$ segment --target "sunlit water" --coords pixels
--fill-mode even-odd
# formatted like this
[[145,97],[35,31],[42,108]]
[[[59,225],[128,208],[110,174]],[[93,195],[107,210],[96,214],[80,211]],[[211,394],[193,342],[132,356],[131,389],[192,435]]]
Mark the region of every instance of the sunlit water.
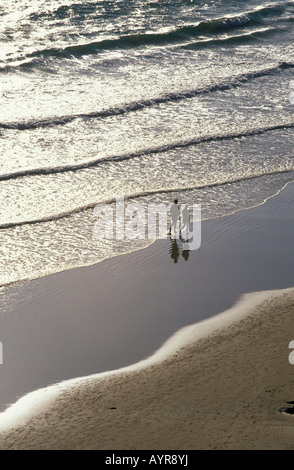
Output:
[[151,241],[104,241],[93,238],[94,204],[115,200],[119,194],[146,204],[151,201],[170,203],[176,196],[181,203],[202,203],[202,218],[208,219],[260,204],[293,179],[293,106],[289,101],[290,83],[294,76],[294,2],[230,1],[87,1],[12,1],[3,1],[0,7],[0,200],[1,284],[33,278],[78,266],[93,264],[103,259],[147,246]]

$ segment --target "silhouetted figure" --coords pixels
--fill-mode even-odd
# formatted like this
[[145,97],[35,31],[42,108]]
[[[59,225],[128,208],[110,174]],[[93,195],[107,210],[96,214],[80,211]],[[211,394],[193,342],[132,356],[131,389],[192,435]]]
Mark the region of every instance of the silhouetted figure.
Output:
[[171,243],[170,252],[171,257],[174,261],[174,263],[177,263],[179,258],[180,253],[177,241],[176,239],[171,239]]
[[179,221],[179,210],[178,201],[179,200],[175,199],[173,204],[172,204],[170,209],[171,215],[171,224],[170,228],[169,233],[170,234],[174,236],[176,234],[177,226],[177,225]]
[[184,235],[185,239],[188,235],[189,225],[189,218],[190,220],[189,213],[189,208],[187,204],[185,204],[185,206],[183,210],[182,211],[182,223],[181,232],[184,232]]

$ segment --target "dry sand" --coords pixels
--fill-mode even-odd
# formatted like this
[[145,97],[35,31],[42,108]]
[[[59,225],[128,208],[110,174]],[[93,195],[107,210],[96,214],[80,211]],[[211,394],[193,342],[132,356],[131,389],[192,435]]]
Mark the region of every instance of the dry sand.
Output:
[[[155,355],[139,364],[119,371],[64,382],[58,385],[34,392],[1,415],[2,431],[0,437],[0,449],[108,449],[115,450],[140,449],[151,450],[232,449],[294,449],[294,416],[280,411],[284,407],[293,408],[288,402],[294,401],[294,366],[289,363],[289,342],[294,339],[294,289],[247,295],[234,307],[221,315],[181,330]],[[35,414],[22,416],[21,404],[27,412],[32,406]],[[10,422],[15,413],[18,422]],[[45,405],[43,397],[50,397]]]

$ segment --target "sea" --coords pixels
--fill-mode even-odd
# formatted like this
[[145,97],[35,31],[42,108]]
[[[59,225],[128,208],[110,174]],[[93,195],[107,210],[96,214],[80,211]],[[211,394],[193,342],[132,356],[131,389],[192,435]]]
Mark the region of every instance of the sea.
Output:
[[102,240],[92,235],[96,220],[94,210],[97,204],[113,204],[117,197],[142,204],[153,202],[169,204],[176,198],[182,203],[201,205],[202,219],[211,219],[261,204],[294,179],[293,136],[294,84],[294,1],[230,0],[92,0],[1,0],[0,8],[0,286],[18,281],[37,278],[76,267],[96,264],[102,260],[143,248],[152,240]]
[[[294,133],[294,1],[221,0],[0,0],[0,407],[1,411],[24,394],[63,380],[119,368],[148,357],[177,330],[230,308],[244,292],[291,287],[293,283],[292,239],[288,227],[290,196],[286,192],[287,212],[281,214],[269,240],[264,240],[263,228],[271,227],[271,211],[266,212],[262,221],[259,214],[240,220],[241,230],[225,216],[245,214],[243,209],[255,208],[270,200],[276,214],[279,209],[275,196],[294,179],[293,137]],[[97,237],[95,231],[99,209],[114,211],[119,200],[146,209],[152,204],[171,205],[176,198],[181,207],[201,207],[201,218],[205,225],[204,246],[192,253],[182,253],[167,240],[153,243],[158,236],[132,237]],[[224,237],[229,240],[231,251],[223,243]]]

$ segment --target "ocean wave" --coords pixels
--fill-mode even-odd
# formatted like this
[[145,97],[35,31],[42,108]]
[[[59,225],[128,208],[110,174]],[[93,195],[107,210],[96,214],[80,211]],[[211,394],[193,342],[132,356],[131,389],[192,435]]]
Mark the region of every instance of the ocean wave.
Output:
[[62,167],[53,167],[29,169],[12,173],[0,175],[0,181],[5,181],[20,178],[34,176],[43,176],[53,174],[72,172],[86,169],[110,162],[123,161],[150,155],[162,153],[174,150],[180,148],[186,148],[195,145],[217,141],[222,141],[247,137],[256,135],[260,135],[269,132],[282,129],[294,128],[294,122],[293,122],[265,127],[263,128],[249,129],[246,131],[227,134],[212,135],[183,141],[174,142],[169,144],[156,147],[146,148],[133,153],[123,155],[111,156]]
[[[74,3],[70,2],[59,5],[55,8],[51,7],[46,10],[37,10],[32,12],[30,8],[29,10],[28,19],[35,22],[44,20],[45,19],[53,21],[55,20],[61,20],[76,15],[77,17],[84,18],[90,15],[100,14],[101,1],[84,1],[81,3]],[[248,13],[259,13],[263,16],[273,15],[282,11],[289,5],[293,5],[293,1],[290,1],[270,3],[257,7]],[[113,16],[116,12],[110,9],[110,14]],[[159,1],[158,7],[159,13],[161,6]],[[226,18],[230,19],[231,17]]]
[[[130,49],[147,46],[167,45],[183,43],[189,39],[205,35],[215,35],[239,28],[246,28],[258,25],[264,25],[266,19],[273,19],[276,25],[277,18],[283,15],[288,4],[294,5],[292,2],[286,2],[266,5],[240,14],[224,16],[224,17],[200,21],[196,24],[191,24],[180,26],[165,32],[129,34],[83,43],[60,47],[47,48],[38,50],[28,53],[23,57],[15,59],[12,63],[5,64],[0,70],[4,73],[13,67],[13,62],[16,62],[15,67],[30,67],[39,66],[40,62],[37,59],[45,60],[52,57],[57,58],[64,58],[79,57],[98,53],[100,51],[107,51],[115,49]],[[38,16],[35,18],[29,21],[38,21]],[[64,8],[72,9],[72,5]],[[58,19],[58,9],[56,13]],[[63,7],[60,8],[64,11]]]
[[51,8],[44,11],[35,11],[30,13],[28,17],[29,21],[36,22],[36,21],[51,20],[51,21],[58,20],[62,20],[69,17],[76,15],[84,18],[88,15],[96,14],[95,13],[99,4],[97,1],[87,1],[83,0],[83,3],[72,3],[61,5],[54,9],[49,3],[48,7]]
[[294,63],[283,62],[278,65],[257,71],[249,72],[235,76],[225,81],[207,87],[175,93],[171,93],[158,97],[140,101],[128,103],[124,105],[94,112],[76,114],[57,117],[56,116],[43,119],[20,122],[0,122],[0,129],[25,131],[40,128],[52,127],[60,125],[65,125],[77,119],[87,119],[104,118],[126,114],[131,112],[135,112],[158,105],[170,102],[174,102],[193,98],[199,95],[207,94],[220,91],[224,91],[239,87],[250,80],[259,78],[278,71],[282,69],[289,69],[294,68]]
[[250,32],[246,32],[239,35],[225,36],[218,38],[211,38],[185,44],[180,46],[183,49],[192,50],[208,48],[219,46],[223,47],[226,46],[232,46],[240,44],[247,43],[250,41],[254,41],[259,40],[263,37],[268,35],[272,35],[273,33],[280,32],[280,28],[267,27],[269,28],[263,28]]
[[[195,50],[219,46],[232,46],[251,41],[256,41],[261,39],[262,37],[270,35],[280,31],[280,28],[274,27],[268,27],[266,28],[262,28],[249,32],[245,32],[241,34],[222,37],[210,37],[206,39],[202,39],[195,41],[187,38],[178,45],[174,44],[173,47],[179,47],[182,49]],[[52,63],[48,62],[44,63],[44,58],[42,52],[36,53],[34,57],[29,56],[17,59],[13,62],[0,66],[0,73],[8,73],[17,70],[23,69],[27,71],[44,67],[49,72],[52,68]],[[69,54],[64,53],[65,49],[61,50],[57,49],[50,53],[48,58],[59,57],[70,59],[78,55],[73,53]],[[95,43],[90,43],[88,52],[90,53],[92,47],[92,53],[98,52],[95,49]],[[85,46],[72,46],[78,50]],[[84,56],[88,54],[80,54]]]
[[[248,176],[234,178],[223,181],[219,181],[198,186],[197,185],[171,188],[163,188],[162,190],[146,191],[134,194],[125,195],[125,200],[132,200],[143,197],[146,197],[158,194],[164,194],[184,192],[195,190],[199,190],[224,186],[230,184],[240,183],[239,182],[252,180],[267,176],[279,175],[291,173],[294,173],[294,169],[286,169],[282,170],[276,170],[254,174]],[[7,230],[26,225],[34,225],[71,217],[75,214],[93,209],[97,205],[97,201],[80,207],[77,207],[69,211],[61,213],[38,219],[20,221],[18,222],[11,222],[0,224],[0,230]],[[112,204],[116,202],[116,198],[114,198],[103,201],[99,201],[99,204]]]

